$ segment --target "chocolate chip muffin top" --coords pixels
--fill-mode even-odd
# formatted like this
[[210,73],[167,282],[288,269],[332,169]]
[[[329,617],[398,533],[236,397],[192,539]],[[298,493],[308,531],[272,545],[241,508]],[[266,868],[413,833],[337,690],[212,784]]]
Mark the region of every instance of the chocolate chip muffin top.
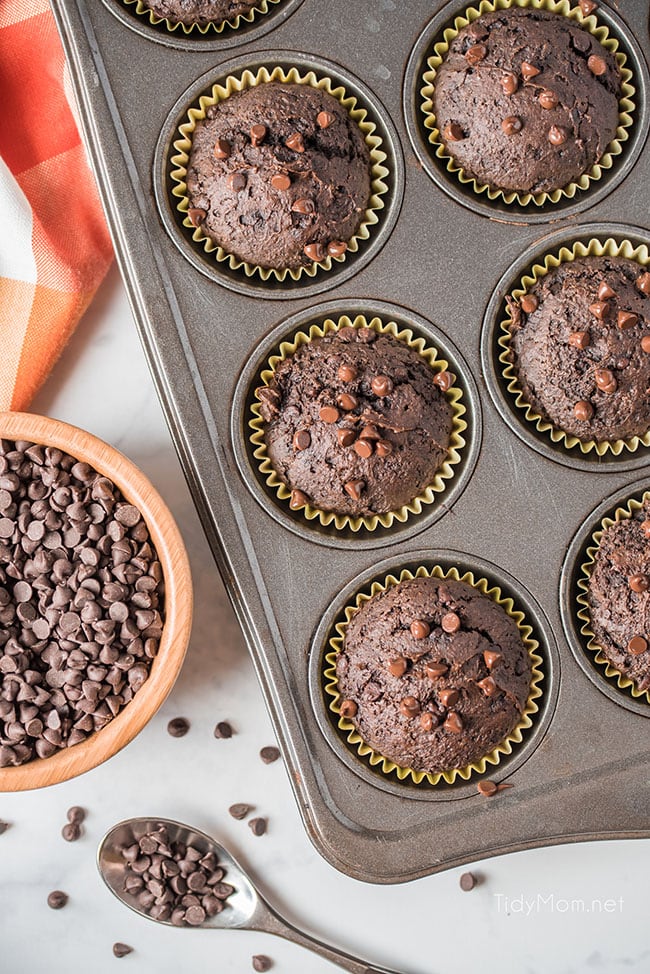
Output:
[[619,671],[633,681],[641,691],[650,687],[650,503],[646,501],[641,510],[605,529],[596,553],[589,580],[587,594],[592,630],[604,654]]
[[326,256],[341,257],[362,222],[371,195],[370,155],[360,128],[337,99],[322,90],[303,84],[271,82],[237,92],[208,109],[206,119],[197,123],[192,142],[187,178],[190,219],[223,249],[243,261],[264,268],[293,269],[323,260]]
[[603,441],[644,435],[650,428],[650,273],[635,261],[617,257],[585,257],[561,264],[539,280],[519,302],[508,299],[512,323],[513,364],[526,401],[556,427],[581,439]]
[[180,23],[187,25],[195,24],[206,26],[212,23],[217,25],[234,19],[239,16],[247,14],[259,5],[259,0],[145,0],[145,4],[154,14],[175,24]]
[[342,701],[341,712],[352,719],[364,741],[381,754],[403,767],[434,773],[463,767],[487,754],[510,734],[520,719],[528,697],[532,673],[530,658],[516,625],[501,606],[465,582],[427,577],[404,581],[371,598],[358,609],[348,625],[336,669]]
[[443,391],[451,377],[448,372],[436,374],[424,358],[403,342],[369,328],[347,327],[301,346],[293,355],[280,363],[269,386],[257,390],[265,425],[265,439],[269,458],[281,479],[292,491],[291,507],[298,508],[309,502],[317,509],[355,516],[397,511],[430,485],[448,452],[452,422],[452,409]]
[[485,14],[459,32],[436,75],[433,99],[437,123],[445,148],[459,166],[480,183],[504,190],[535,194],[565,187],[591,168],[599,160],[614,137],[618,123],[621,80],[615,57],[592,35],[569,18],[542,10],[515,7]]

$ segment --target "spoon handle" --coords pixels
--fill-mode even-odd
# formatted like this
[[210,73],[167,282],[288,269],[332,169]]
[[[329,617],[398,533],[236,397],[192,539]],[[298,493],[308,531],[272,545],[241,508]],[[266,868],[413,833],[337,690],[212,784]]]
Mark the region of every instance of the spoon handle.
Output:
[[321,942],[297,929],[264,903],[264,909],[257,909],[251,928],[281,937],[302,946],[336,965],[351,974],[397,974],[399,973],[382,967],[374,966],[362,960]]

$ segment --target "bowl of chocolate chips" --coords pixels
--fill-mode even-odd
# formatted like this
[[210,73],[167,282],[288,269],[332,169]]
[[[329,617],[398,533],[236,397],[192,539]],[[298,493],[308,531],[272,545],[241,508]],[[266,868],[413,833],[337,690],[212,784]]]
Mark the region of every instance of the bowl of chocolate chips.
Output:
[[139,733],[170,692],[184,659],[191,629],[192,589],[189,564],[181,536],[169,510],[144,474],[118,451],[87,432],[49,418],[23,413],[4,413],[0,415],[0,791],[24,790],[54,784],[93,768],[117,752]]

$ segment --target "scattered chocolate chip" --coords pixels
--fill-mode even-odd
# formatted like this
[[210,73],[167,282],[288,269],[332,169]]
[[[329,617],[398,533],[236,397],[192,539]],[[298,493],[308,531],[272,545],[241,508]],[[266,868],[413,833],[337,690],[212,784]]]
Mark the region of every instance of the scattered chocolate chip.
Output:
[[205,221],[207,214],[205,210],[198,208],[190,208],[187,210],[190,221],[194,227],[198,227]]
[[327,255],[326,250],[322,243],[313,243],[305,245],[303,251],[309,259],[315,262],[320,262],[324,260]]
[[272,763],[278,760],[280,756],[280,750],[275,746],[265,746],[260,751],[260,759],[266,764]]
[[521,298],[519,303],[522,310],[527,314],[533,313],[537,308],[539,303],[537,297],[532,294],[524,294]]
[[374,451],[373,441],[359,438],[354,444],[353,448],[357,455],[364,459],[367,459],[371,457]]
[[344,255],[348,248],[347,242],[338,240],[331,240],[327,246],[327,251],[328,255],[334,258],[338,258]]
[[291,185],[291,180],[289,176],[285,174],[276,174],[272,176],[270,181],[273,188],[279,191],[285,191],[289,189]]
[[534,65],[527,61],[523,61],[520,68],[523,78],[527,81],[538,75],[541,70]]
[[648,646],[646,639],[640,636],[635,636],[630,639],[627,646],[628,651],[633,655],[640,655],[646,651]]
[[517,76],[511,72],[506,72],[500,79],[500,83],[505,95],[511,95],[517,91],[519,84]]
[[66,841],[71,842],[78,840],[81,835],[81,828],[78,822],[70,822],[63,826],[61,832],[62,836]]
[[617,381],[612,371],[605,369],[596,369],[594,375],[597,387],[603,392],[607,394],[611,394],[615,392],[617,388]]
[[305,198],[299,198],[292,203],[291,210],[302,215],[310,215],[315,213],[316,208],[314,203],[312,200]]
[[447,716],[446,720],[444,721],[443,728],[450,733],[459,734],[462,732],[464,726],[460,715],[453,711],[450,711]]
[[549,89],[543,89],[538,96],[538,100],[542,108],[549,110],[556,108],[559,102],[559,99],[556,93]]
[[436,715],[435,715],[430,712],[423,712],[420,717],[420,726],[423,731],[427,733],[430,732],[438,726],[439,721]]
[[227,186],[234,192],[240,192],[246,187],[247,183],[246,176],[242,173],[231,173],[227,179]]
[[352,480],[344,483],[344,489],[351,498],[357,502],[360,498],[362,493],[365,488],[365,481],[361,480]]
[[389,395],[393,391],[394,385],[390,377],[385,375],[375,375],[371,381],[371,389],[374,394],[379,397],[384,397]]
[[243,820],[248,814],[252,810],[252,806],[245,803],[236,803],[232,805],[228,809],[230,815],[237,820]]
[[229,142],[223,139],[217,139],[214,149],[214,154],[217,159],[224,160],[230,157],[231,153],[231,147]]
[[384,458],[390,454],[393,450],[393,446],[391,442],[385,439],[381,439],[376,442],[375,451],[376,455],[381,458]]
[[617,324],[620,330],[626,330],[638,324],[639,319],[638,315],[633,312],[625,310],[620,310],[617,315]]
[[395,677],[400,678],[404,675],[408,667],[408,663],[405,657],[400,656],[390,661],[388,667],[389,672]]
[[429,661],[425,665],[425,674],[431,679],[436,679],[444,675],[448,672],[448,666],[444,664]]
[[497,793],[497,787],[496,783],[490,780],[482,780],[477,783],[477,789],[482,796],[487,797],[491,797]]
[[430,633],[430,625],[424,620],[413,620],[410,625],[410,632],[414,639],[419,640],[425,639]]
[[233,729],[230,723],[226,721],[219,721],[214,728],[214,737],[218,739],[230,739],[233,735]]
[[650,272],[646,271],[640,275],[635,282],[637,289],[647,296],[650,296]]
[[454,612],[449,612],[442,616],[441,625],[444,632],[451,634],[455,633],[461,628],[461,622],[459,616]]
[[476,44],[470,47],[469,47],[465,54],[466,61],[472,66],[475,66],[481,62],[487,55],[487,49],[485,45],[481,44]]
[[492,677],[489,676],[477,682],[477,685],[486,696],[489,697],[495,696],[498,691],[497,685]]
[[370,424],[363,427],[360,433],[360,437],[369,440],[375,441],[380,439],[380,435],[377,429],[374,425]]
[[58,910],[64,907],[68,901],[68,896],[65,892],[58,890],[50,892],[47,898],[47,903],[50,908],[54,910]]
[[589,312],[599,320],[604,320],[608,315],[611,307],[607,301],[599,301],[592,303],[589,307]]
[[523,127],[523,123],[520,117],[512,115],[504,118],[501,123],[502,129],[506,135],[510,136],[516,134],[521,131]]
[[598,4],[593,0],[579,0],[579,6],[583,16],[588,16],[596,10]]
[[67,812],[67,818],[69,823],[81,824],[85,820],[86,814],[85,810],[79,806],[71,806]]
[[190,723],[185,717],[178,717],[168,721],[167,730],[170,736],[177,738],[185,736],[188,732],[190,728]]
[[319,411],[319,417],[321,421],[327,424],[332,424],[337,422],[340,418],[340,412],[338,408],[334,406],[324,406]]
[[345,382],[353,382],[357,377],[357,370],[354,366],[344,363],[339,366],[337,373],[338,381]]
[[330,112],[326,111],[322,111],[317,114],[316,121],[317,125],[322,129],[325,129],[331,126],[335,121],[335,116]]
[[474,889],[477,884],[476,877],[470,872],[466,872],[461,875],[459,881],[460,888],[464,891],[470,891]]
[[421,707],[418,701],[414,696],[410,695],[400,701],[400,711],[406,718],[412,718],[419,715]]
[[641,347],[644,353],[650,354],[650,335],[642,336],[641,343]]
[[615,291],[611,287],[606,281],[602,281],[599,285],[597,295],[599,301],[607,301],[607,300],[615,297]]
[[640,573],[632,575],[628,579],[629,588],[634,592],[639,594],[647,592],[650,587],[650,577],[645,574]]
[[454,689],[442,689],[438,695],[441,703],[444,708],[452,708],[457,704],[460,698],[459,690]]
[[304,507],[309,504],[309,498],[305,493],[297,489],[291,491],[290,504],[290,508],[296,510]]
[[294,451],[301,452],[308,448],[311,444],[311,436],[308,430],[304,429],[296,431],[293,437],[292,443]]
[[337,430],[337,439],[340,446],[345,447],[349,447],[355,442],[356,434],[354,430],[347,428],[344,428]]
[[600,55],[593,54],[588,58],[587,65],[590,71],[596,76],[601,76],[605,74],[607,70],[607,65],[605,61]]
[[568,135],[567,129],[561,126],[556,125],[552,125],[548,132],[548,140],[552,145],[557,146],[563,145],[567,141]]
[[267,832],[267,819],[263,817],[257,817],[252,819],[247,824],[255,836],[261,836]]
[[305,149],[303,137],[300,132],[295,132],[288,137],[285,141],[285,144],[289,149],[298,153],[304,153]]
[[113,944],[112,950],[113,954],[116,958],[122,958],[133,952],[133,948],[125,943],[117,942]]
[[573,412],[576,419],[583,422],[588,422],[593,417],[594,411],[592,404],[585,400],[579,400],[574,406]]
[[254,955],[252,958],[252,966],[254,971],[259,973],[269,971],[273,965],[271,959],[265,955]]
[[7,822],[0,820],[0,835],[1,835],[6,831],[7,831],[10,826]]
[[571,333],[568,339],[568,343],[572,346],[581,350],[583,350],[589,346],[591,339],[589,331],[577,331]]
[[454,375],[448,371],[444,370],[434,374],[433,383],[444,392],[446,392],[452,387],[454,380]]
[[267,132],[267,128],[264,124],[258,123],[251,126],[250,131],[251,142],[254,147],[258,147],[262,143],[266,136]]
[[442,135],[445,141],[450,142],[458,142],[464,140],[465,136],[463,129],[458,123],[453,122],[449,122],[442,128]]
[[358,708],[356,702],[345,698],[340,705],[340,715],[346,719],[350,719],[356,716]]
[[358,404],[358,400],[353,394],[343,393],[337,397],[337,402],[341,409],[348,412],[354,410]]

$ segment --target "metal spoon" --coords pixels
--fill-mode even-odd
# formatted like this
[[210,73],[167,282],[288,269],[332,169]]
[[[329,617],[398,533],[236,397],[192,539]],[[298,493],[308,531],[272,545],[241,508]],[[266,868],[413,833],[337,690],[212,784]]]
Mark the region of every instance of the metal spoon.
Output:
[[[109,831],[100,844],[97,856],[98,868],[102,877],[115,896],[137,913],[151,919],[134,896],[124,890],[125,863],[120,850],[138,841],[145,835],[163,826],[167,829],[170,842],[181,842],[195,847],[204,855],[214,851],[221,867],[226,870],[225,881],[236,889],[228,898],[226,909],[202,923],[202,927],[261,931],[285,938],[306,948],[353,974],[398,974],[385,968],[371,965],[323,943],[300,931],[283,918],[267,903],[244,871],[227,850],[208,835],[172,820],[144,818],[134,818],[120,823]],[[170,921],[157,920],[168,925],[172,925]]]

